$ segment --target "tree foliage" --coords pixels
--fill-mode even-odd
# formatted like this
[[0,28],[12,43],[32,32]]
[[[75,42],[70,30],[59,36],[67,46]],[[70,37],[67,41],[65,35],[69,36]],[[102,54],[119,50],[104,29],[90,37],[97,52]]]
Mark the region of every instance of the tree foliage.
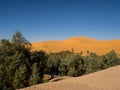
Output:
[[50,70],[51,77],[53,78],[55,77],[53,76],[58,74],[58,69],[60,62],[60,60],[56,54],[53,54],[49,55],[47,62],[47,66]]

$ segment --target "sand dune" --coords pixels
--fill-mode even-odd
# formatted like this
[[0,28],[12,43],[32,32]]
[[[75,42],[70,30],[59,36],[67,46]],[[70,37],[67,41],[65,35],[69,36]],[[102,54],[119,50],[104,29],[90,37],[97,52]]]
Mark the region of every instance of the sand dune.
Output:
[[34,85],[20,90],[120,90],[120,65],[118,66],[114,66],[116,67],[109,68],[105,70],[99,71],[94,73],[79,77],[68,79],[63,80],[55,82],[50,82],[42,84],[36,85]]
[[47,52],[58,52],[64,50],[72,50],[72,49],[76,52],[80,52],[82,51],[84,55],[88,54],[85,52],[88,51],[94,52],[100,55],[103,54],[107,53],[108,52],[113,49],[119,54],[120,54],[120,40],[98,40],[85,37],[81,37],[79,36],[77,37],[73,37],[65,40],[57,41],[49,41],[37,42],[33,42],[32,45],[32,50],[45,50]]

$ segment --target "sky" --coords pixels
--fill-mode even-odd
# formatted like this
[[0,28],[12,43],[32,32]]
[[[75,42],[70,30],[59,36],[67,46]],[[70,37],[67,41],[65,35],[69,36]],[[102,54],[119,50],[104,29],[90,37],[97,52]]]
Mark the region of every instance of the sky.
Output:
[[25,38],[31,42],[43,41],[48,40],[61,40],[72,37],[77,36],[83,36],[102,40],[119,39],[120,39],[120,0],[0,0],[0,39],[7,38],[7,39],[11,39],[12,35],[16,32],[14,31],[19,31],[23,34]]

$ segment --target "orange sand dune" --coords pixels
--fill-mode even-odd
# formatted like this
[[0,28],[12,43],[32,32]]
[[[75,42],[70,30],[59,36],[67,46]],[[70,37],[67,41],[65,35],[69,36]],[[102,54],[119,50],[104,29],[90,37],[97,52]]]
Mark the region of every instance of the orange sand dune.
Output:
[[87,52],[87,51],[94,52],[100,55],[103,54],[107,53],[108,52],[113,49],[117,52],[116,53],[120,54],[120,40],[99,40],[83,37],[77,36],[79,37],[73,37],[65,40],[55,41],[49,41],[37,42],[33,42],[32,45],[32,50],[45,50],[47,52],[58,52],[64,50],[72,50],[72,49],[76,52],[80,52],[82,51],[85,56]]

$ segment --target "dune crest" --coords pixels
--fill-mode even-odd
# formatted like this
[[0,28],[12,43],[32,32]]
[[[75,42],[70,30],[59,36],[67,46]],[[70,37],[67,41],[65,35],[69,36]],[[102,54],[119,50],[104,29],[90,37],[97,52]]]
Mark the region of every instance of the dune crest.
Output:
[[58,52],[64,50],[72,50],[72,49],[76,52],[80,52],[82,51],[84,56],[85,54],[86,56],[86,52],[88,51],[98,53],[96,54],[101,55],[107,53],[111,50],[115,50],[116,52],[116,53],[120,54],[120,40],[98,40],[90,38],[77,36],[78,37],[74,37],[63,40],[55,41],[50,40],[52,41],[35,42],[32,43],[32,48],[33,52],[35,50],[44,50],[49,53],[50,52]]

